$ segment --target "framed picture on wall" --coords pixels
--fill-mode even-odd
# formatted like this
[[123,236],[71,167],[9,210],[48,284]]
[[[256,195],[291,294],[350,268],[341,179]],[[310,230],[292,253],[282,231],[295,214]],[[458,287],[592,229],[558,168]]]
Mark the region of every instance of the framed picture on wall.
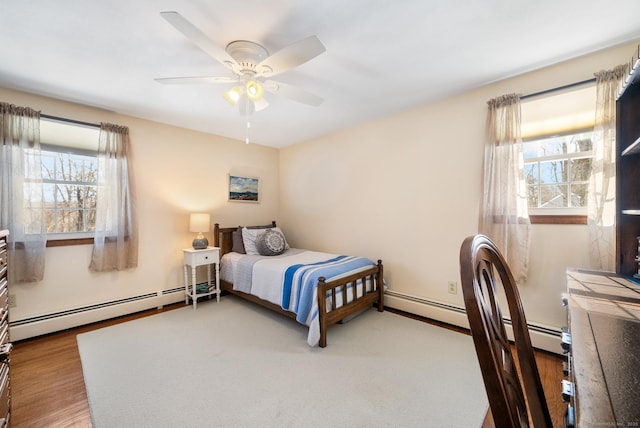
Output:
[[248,202],[259,203],[259,178],[253,177],[246,177],[235,175],[229,175],[229,201],[240,202]]

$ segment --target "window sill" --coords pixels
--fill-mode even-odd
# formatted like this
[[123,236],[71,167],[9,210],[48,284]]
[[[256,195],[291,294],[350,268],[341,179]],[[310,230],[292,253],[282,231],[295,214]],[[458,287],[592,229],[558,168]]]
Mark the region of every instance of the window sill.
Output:
[[530,220],[531,224],[568,224],[587,225],[587,215],[529,215]]
[[81,245],[92,245],[94,242],[94,238],[75,238],[73,239],[65,239],[47,240],[46,245],[47,248],[52,247],[68,246]]

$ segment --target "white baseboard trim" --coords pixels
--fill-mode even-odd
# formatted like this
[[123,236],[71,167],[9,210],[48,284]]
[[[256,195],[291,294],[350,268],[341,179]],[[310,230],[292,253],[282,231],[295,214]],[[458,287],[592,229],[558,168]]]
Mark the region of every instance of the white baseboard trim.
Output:
[[92,323],[151,309],[157,308],[184,300],[184,287],[161,291],[103,303],[32,317],[20,320],[11,320],[10,325],[10,335],[11,341],[18,341]]
[[[465,309],[461,307],[422,298],[390,290],[385,293],[385,305],[389,307],[449,324],[467,329],[469,329],[469,324]],[[534,347],[542,350],[561,355],[562,351],[560,343],[561,333],[561,329],[542,325],[529,323],[529,328],[531,340]],[[512,338],[511,326],[507,324],[507,334]]]
[[[18,341],[88,324],[163,306],[184,300],[184,287],[177,288],[89,306],[29,318],[10,322],[10,336],[12,341]],[[468,329],[469,325],[465,310],[460,307],[389,290],[385,294],[385,305],[389,307],[449,324]],[[534,347],[561,355],[560,338],[561,334],[560,329],[538,325],[530,324],[530,334]],[[507,326],[510,335],[510,327]]]

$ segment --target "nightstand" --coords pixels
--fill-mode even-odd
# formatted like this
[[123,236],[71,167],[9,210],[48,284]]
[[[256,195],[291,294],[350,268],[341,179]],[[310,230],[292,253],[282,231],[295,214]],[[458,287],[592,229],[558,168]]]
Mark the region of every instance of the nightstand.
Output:
[[[206,296],[210,297],[215,294],[218,302],[220,301],[219,268],[219,247],[206,247],[208,248],[198,250],[190,248],[183,250],[184,256],[184,268],[185,304],[188,304],[188,299],[192,298],[194,310],[196,309],[198,297]],[[207,265],[207,285],[205,289],[198,290],[196,279],[196,267]],[[212,284],[211,275],[211,265],[215,265],[215,284]],[[189,266],[191,270],[191,276],[188,275]]]

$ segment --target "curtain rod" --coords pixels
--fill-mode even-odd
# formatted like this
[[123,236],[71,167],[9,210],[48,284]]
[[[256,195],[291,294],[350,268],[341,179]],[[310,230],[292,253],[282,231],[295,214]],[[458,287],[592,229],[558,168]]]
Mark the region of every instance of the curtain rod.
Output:
[[40,117],[48,119],[60,121],[70,123],[98,128],[102,127],[101,126],[100,124],[97,124],[86,122],[70,119],[55,116],[44,114],[40,114]]
[[[596,82],[596,77],[588,79],[582,81],[569,84],[545,90],[530,94],[524,95],[519,98],[522,100],[538,96],[574,87]],[[44,118],[49,119],[56,120],[64,122],[93,127],[100,128],[101,124],[97,124],[86,122],[65,118],[44,114],[39,115]]]
[[521,100],[547,94],[550,93],[567,89],[574,87],[596,82],[596,77],[589,79],[553,88],[530,94],[526,95],[520,97]]

